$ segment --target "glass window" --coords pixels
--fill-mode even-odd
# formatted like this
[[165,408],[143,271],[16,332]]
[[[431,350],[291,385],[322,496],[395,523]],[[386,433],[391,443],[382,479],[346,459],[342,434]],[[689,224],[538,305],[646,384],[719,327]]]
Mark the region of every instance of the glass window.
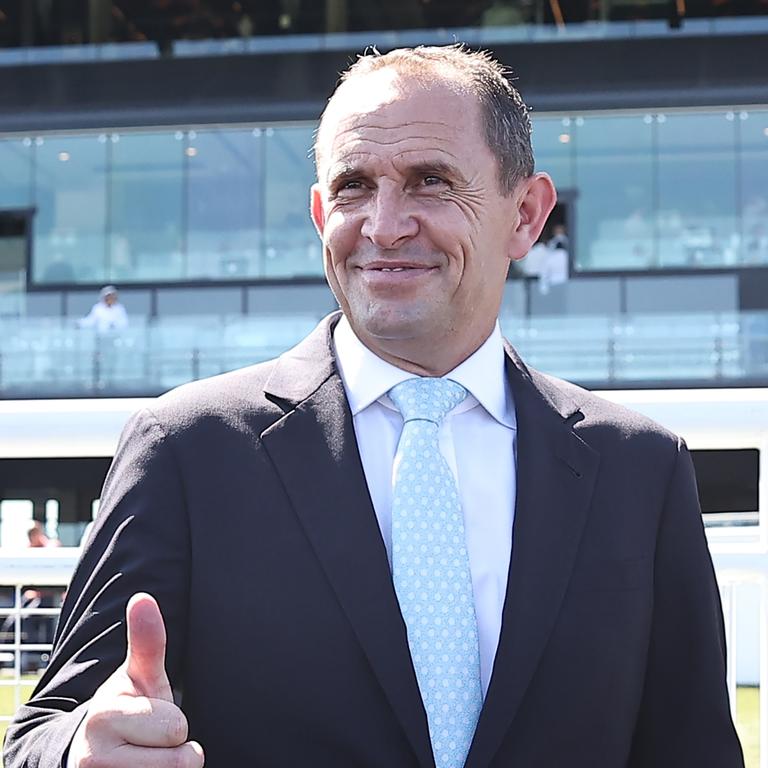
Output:
[[572,122],[570,118],[542,118],[533,119],[532,141],[535,160],[536,170],[548,173],[552,178],[556,187],[560,190],[573,187],[572,138]]
[[188,172],[187,202],[188,218],[187,247],[187,278],[236,279],[261,276],[261,214],[257,192],[261,184],[260,166],[261,129],[240,130],[189,131],[185,152]]
[[35,218],[32,256],[34,281],[39,283],[66,282],[102,282],[106,275],[106,185],[107,147],[105,137],[94,134],[77,136],[48,136],[35,138],[36,158],[34,180],[36,212]]
[[109,144],[111,151],[110,206],[110,280],[162,281],[185,279],[187,270],[183,244],[184,178],[185,136],[181,130],[153,133],[136,132],[110,135]]
[[742,217],[742,234],[741,263],[747,265],[768,264],[768,110],[752,110],[739,113],[740,146],[739,171],[741,184],[739,197]]
[[264,275],[268,277],[281,277],[322,275],[322,248],[309,216],[309,190],[316,177],[310,153],[313,142],[313,126],[266,128],[265,135],[265,171],[266,181],[264,193],[266,240]]
[[576,215],[574,263],[577,269],[607,270],[646,269],[654,264],[652,132],[652,117],[638,114],[631,116],[595,116],[575,119],[575,173],[578,196],[576,203]]
[[29,207],[32,202],[32,169],[33,141],[29,138],[0,140],[0,208],[20,208]]
[[658,157],[658,206],[656,224],[658,251],[658,267],[691,267],[728,266],[736,263],[740,234],[740,222],[737,214],[736,191],[736,120],[733,112],[657,115]]

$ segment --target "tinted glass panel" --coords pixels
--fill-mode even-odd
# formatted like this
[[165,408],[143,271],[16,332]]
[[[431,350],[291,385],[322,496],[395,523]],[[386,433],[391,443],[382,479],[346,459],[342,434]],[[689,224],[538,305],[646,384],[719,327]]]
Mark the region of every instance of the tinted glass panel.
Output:
[[188,278],[237,279],[248,277],[258,277],[261,273],[261,216],[257,191],[261,183],[260,169],[261,129],[230,131],[221,130],[189,132],[186,150],[188,177],[188,197],[187,274]]
[[578,191],[575,262],[577,268],[601,269],[646,269],[654,264],[652,134],[652,120],[650,116],[637,115],[626,117],[588,117],[575,119],[575,172]]
[[116,134],[111,137],[112,168],[110,191],[111,213],[111,252],[110,267],[111,279],[118,281],[125,278],[145,281],[183,279],[187,271],[182,237],[184,201],[183,176],[185,138],[182,131],[158,133],[134,133]]
[[661,115],[657,116],[658,144],[658,189],[659,197],[656,226],[659,250],[659,267],[693,267],[724,266],[736,264],[740,232],[740,222],[737,216],[736,149],[736,123],[733,113],[687,114]]
[[768,265],[768,111],[744,111],[739,115],[740,147],[740,178],[741,182],[740,197],[742,217],[742,240],[741,257],[742,263],[749,265]]
[[265,155],[266,185],[264,193],[266,233],[265,276],[271,277],[319,275],[323,273],[320,243],[309,216],[309,189],[315,178],[313,163],[309,154],[313,141],[313,126],[270,128],[265,131]]
[[573,187],[573,166],[572,157],[573,147],[572,122],[570,118],[537,118],[533,120],[532,142],[537,170],[547,172],[552,178],[558,190]]
[[32,200],[32,167],[33,144],[30,138],[16,139],[0,140],[0,208],[28,207]]
[[91,134],[83,136],[52,136],[36,139],[35,186],[35,203],[37,207],[34,228],[33,255],[33,280],[40,283],[67,282],[99,282],[106,278],[106,229],[107,221],[106,202],[107,144],[104,136]]

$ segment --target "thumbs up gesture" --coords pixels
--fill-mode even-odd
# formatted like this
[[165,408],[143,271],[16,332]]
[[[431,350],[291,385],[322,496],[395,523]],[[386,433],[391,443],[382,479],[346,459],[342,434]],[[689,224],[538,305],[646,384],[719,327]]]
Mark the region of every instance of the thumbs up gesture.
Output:
[[183,712],[173,703],[171,687],[165,671],[166,633],[163,619],[157,603],[149,594],[133,595],[126,609],[128,647],[125,661],[96,691],[89,705],[88,713],[76,732],[71,745],[67,768],[133,768],[144,765],[156,768],[202,768],[204,761],[202,748],[195,742],[187,740],[188,726]]

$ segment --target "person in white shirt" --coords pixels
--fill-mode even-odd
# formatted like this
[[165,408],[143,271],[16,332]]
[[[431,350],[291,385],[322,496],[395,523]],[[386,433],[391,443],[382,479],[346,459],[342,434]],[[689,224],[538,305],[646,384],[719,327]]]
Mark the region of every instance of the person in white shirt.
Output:
[[[322,116],[316,146],[318,180],[311,193],[311,214],[323,244],[326,276],[341,308],[279,359],[181,387],[135,416],[126,428],[102,493],[100,512],[67,595],[51,666],[7,732],[5,768],[169,767],[471,768],[744,768],[726,691],[722,614],[699,511],[691,460],[682,440],[642,417],[526,366],[499,332],[497,321],[509,265],[526,254],[539,237],[557,196],[549,176],[534,170],[527,109],[502,68],[488,55],[452,46],[405,49],[362,57],[348,70]],[[403,573],[411,552],[424,558]]]
[[120,302],[117,288],[112,285],[107,285],[100,290],[99,301],[94,304],[88,314],[77,322],[80,328],[93,328],[99,334],[107,334],[122,330],[128,327],[128,315],[124,305]]

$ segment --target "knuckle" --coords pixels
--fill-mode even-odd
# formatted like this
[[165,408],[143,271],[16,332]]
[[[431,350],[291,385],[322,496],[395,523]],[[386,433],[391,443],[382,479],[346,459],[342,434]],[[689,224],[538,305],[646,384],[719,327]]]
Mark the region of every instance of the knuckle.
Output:
[[180,710],[169,716],[165,723],[166,735],[169,744],[176,746],[183,744],[187,741],[188,725],[186,718]]
[[112,720],[114,716],[114,712],[102,707],[90,710],[87,714],[83,724],[84,731],[86,738],[90,738],[110,728]]

